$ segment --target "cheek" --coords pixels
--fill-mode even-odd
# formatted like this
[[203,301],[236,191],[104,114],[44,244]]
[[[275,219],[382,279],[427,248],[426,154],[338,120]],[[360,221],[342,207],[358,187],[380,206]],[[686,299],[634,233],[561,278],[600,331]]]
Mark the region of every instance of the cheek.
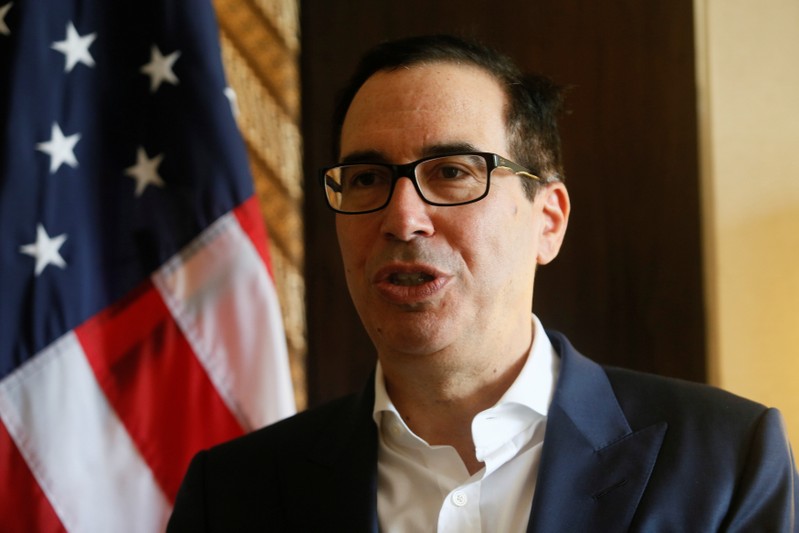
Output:
[[535,233],[535,225],[532,205],[524,198],[515,199],[498,207],[486,219],[485,226],[489,227],[496,248],[505,252],[504,258],[509,255],[517,255],[530,247]]
[[531,276],[535,269],[537,250],[536,224],[532,220],[532,215],[530,207],[526,205],[514,205],[502,212],[494,214],[494,231],[484,236],[487,253],[486,262],[498,284],[509,283],[514,284],[523,282],[527,276]]
[[450,235],[454,236],[451,242],[461,256],[467,270],[475,283],[491,291],[498,285],[502,285],[502,279],[507,278],[507,273],[516,258],[512,254],[516,253],[517,244],[508,232],[510,221],[507,213],[489,212],[473,217],[459,217],[460,222],[452,226]]
[[343,264],[348,282],[350,281],[350,277],[358,270],[358,265],[363,263],[363,259],[358,255],[368,248],[363,241],[363,237],[357,232],[358,228],[349,224],[337,222],[336,227],[336,232]]

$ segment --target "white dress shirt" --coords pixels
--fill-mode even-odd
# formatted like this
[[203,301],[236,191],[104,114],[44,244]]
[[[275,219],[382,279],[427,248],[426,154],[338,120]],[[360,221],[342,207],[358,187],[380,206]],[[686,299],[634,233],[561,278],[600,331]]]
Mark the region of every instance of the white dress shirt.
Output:
[[477,459],[484,463],[485,467],[471,477],[454,447],[444,445],[431,446],[408,428],[387,394],[382,369],[378,362],[375,383],[375,402],[373,414],[379,433],[378,464],[378,516],[381,531],[393,533],[428,532],[524,532],[528,523],[543,444],[547,415],[559,369],[559,360],[537,317],[533,316],[534,339],[526,361],[516,380],[494,406],[476,415],[472,422],[472,433]]

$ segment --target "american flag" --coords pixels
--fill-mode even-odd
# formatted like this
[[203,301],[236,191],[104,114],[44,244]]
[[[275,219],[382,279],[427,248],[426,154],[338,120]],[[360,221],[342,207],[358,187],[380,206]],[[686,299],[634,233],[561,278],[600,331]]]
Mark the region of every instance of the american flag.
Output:
[[164,527],[185,469],[194,452],[293,413],[294,407],[284,335],[270,268],[266,237],[222,68],[215,15],[209,2],[194,0],[0,0],[0,509],[0,531],[160,531]]

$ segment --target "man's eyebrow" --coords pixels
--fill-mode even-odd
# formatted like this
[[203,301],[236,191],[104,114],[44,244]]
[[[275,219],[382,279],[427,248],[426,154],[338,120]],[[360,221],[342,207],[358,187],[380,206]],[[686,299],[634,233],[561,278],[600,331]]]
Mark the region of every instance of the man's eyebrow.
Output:
[[361,151],[358,151],[351,153],[340,159],[339,164],[351,164],[367,162],[374,163],[388,163],[388,160],[382,152],[375,150],[365,150]]
[[431,145],[423,148],[422,153],[424,157],[444,155],[462,152],[480,152],[473,144],[466,142],[459,142],[457,143],[451,143]]
[[[463,152],[475,152],[480,151],[473,144],[465,142],[438,144],[423,147],[421,151],[421,156],[426,157],[437,156]],[[348,154],[340,160],[339,164],[350,164],[367,162],[374,163],[398,163],[389,160],[383,152],[376,150],[363,150]]]

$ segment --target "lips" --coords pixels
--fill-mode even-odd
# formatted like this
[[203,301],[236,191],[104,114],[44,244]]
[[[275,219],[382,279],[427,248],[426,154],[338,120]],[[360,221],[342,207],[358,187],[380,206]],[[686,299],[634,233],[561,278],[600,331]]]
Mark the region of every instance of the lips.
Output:
[[382,267],[373,278],[374,285],[380,295],[391,303],[405,305],[421,303],[437,295],[448,283],[450,276],[428,265],[410,264],[393,264]]

